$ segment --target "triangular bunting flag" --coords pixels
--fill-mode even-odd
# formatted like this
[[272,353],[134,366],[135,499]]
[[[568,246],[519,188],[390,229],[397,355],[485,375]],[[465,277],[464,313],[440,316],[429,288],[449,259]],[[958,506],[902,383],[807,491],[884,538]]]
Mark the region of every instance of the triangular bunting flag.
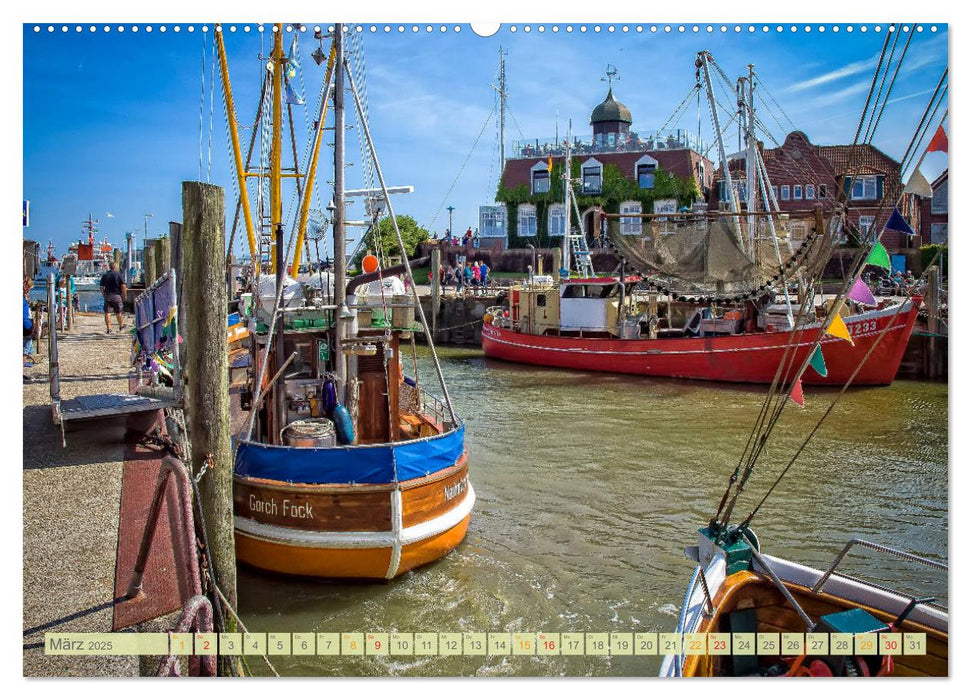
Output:
[[883,229],[905,234],[911,236],[915,235],[915,232],[903,217],[897,208],[895,208],[884,228]]
[[802,387],[801,377],[794,383],[790,392],[789,397],[793,402],[802,407],[804,407],[804,397]]
[[925,198],[931,198],[933,194],[932,188],[924,176],[920,173],[919,169],[915,169],[910,177],[904,190],[905,193],[913,194]]
[[833,320],[826,329],[827,334],[849,341],[853,346],[854,342],[845,323],[840,314],[837,313]]
[[927,152],[948,152],[948,139],[946,133],[943,128],[943,126],[939,126],[935,134],[927,148]]
[[553,164],[553,159],[551,154],[548,159],[548,171],[549,169],[550,176],[552,176]]
[[876,242],[867,259],[865,264],[878,266],[882,267],[889,271],[891,270],[891,263],[888,252],[881,242]]
[[828,372],[825,363],[822,351],[821,346],[817,345],[810,360],[810,366],[822,377],[826,377]]
[[847,296],[848,299],[867,306],[877,306],[877,303],[868,286],[859,278],[857,278]]

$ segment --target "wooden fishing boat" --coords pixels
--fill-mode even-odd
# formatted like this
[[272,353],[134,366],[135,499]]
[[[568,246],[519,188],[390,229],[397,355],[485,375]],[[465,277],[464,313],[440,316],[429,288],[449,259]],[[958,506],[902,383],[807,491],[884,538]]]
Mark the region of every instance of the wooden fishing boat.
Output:
[[[314,275],[313,283],[297,281],[305,235],[318,242],[323,230],[308,231],[309,208],[329,97],[334,96],[335,150],[334,209],[344,212],[343,157],[345,76],[381,189],[367,190],[373,226],[386,210],[404,250],[390,198],[350,70],[345,66],[341,25],[336,25],[308,162],[295,176],[304,178],[292,258],[284,255],[281,193],[281,132],[283,95],[293,93],[287,78],[295,68],[297,31],[289,55],[283,54],[283,26],[277,24],[265,91],[272,103],[269,212],[245,217],[253,269],[228,330],[234,345],[248,347],[249,361],[234,363],[248,374],[240,388],[240,408],[248,413],[236,439],[234,474],[236,559],[254,567],[283,574],[332,578],[389,579],[445,556],[465,538],[475,500],[464,442],[464,423],[455,415],[433,347],[432,356],[444,399],[426,392],[418,377],[413,333],[427,327],[417,295],[359,295],[358,288],[374,277],[412,273],[405,253],[402,267],[382,269],[378,257],[365,258],[365,274],[347,282],[343,215],[334,214],[334,263],[331,272]],[[244,214],[248,208],[244,167],[234,122],[230,127]],[[216,36],[229,115],[233,113],[222,33]],[[409,339],[415,376],[404,377],[401,351]],[[274,222],[272,231],[254,231],[252,220]]]
[[[948,676],[948,613],[929,598],[912,598],[879,585],[835,572],[852,546],[862,546],[945,571],[946,565],[860,540],[851,540],[825,572],[759,552],[758,542],[751,530],[729,531],[711,527],[701,530],[699,545],[687,551],[699,563],[685,596],[676,632],[680,634],[703,633],[821,633],[819,637],[807,636],[803,652],[760,653],[754,645],[743,650],[735,646],[730,654],[709,654],[696,639],[686,638],[686,647],[679,653],[664,656],[660,676],[921,676],[944,677]],[[906,636],[899,638],[895,653],[880,654],[879,639],[872,653],[857,653],[857,648],[838,648],[833,634],[881,634],[885,633],[919,633],[927,635],[923,653],[905,653]]]
[[[657,318],[657,295],[640,304],[630,300],[626,315],[633,323],[623,323],[621,283],[619,276],[590,279],[563,279],[559,285],[522,284],[511,289],[506,307],[490,308],[482,326],[482,345],[485,356],[513,362],[570,369],[725,382],[771,384],[788,348],[795,359],[789,372],[793,372],[815,346],[820,322],[800,324],[794,343],[790,328],[775,329],[768,322],[752,331],[743,332],[743,313],[727,306],[708,318],[701,318],[695,306],[688,306],[684,327],[657,331],[646,324],[643,332],[638,318]],[[891,306],[842,317],[854,339],[853,346],[835,337],[824,338],[827,375],[808,373],[803,378],[804,384],[840,386],[847,381],[863,358],[867,359],[852,381],[856,385],[891,385],[902,360],[918,312],[919,300],[909,300]],[[627,278],[626,300],[635,299],[631,288],[640,280]],[[699,328],[693,333],[689,326],[694,318]],[[575,289],[582,288],[584,296],[577,296]],[[758,318],[757,310],[750,317]]]

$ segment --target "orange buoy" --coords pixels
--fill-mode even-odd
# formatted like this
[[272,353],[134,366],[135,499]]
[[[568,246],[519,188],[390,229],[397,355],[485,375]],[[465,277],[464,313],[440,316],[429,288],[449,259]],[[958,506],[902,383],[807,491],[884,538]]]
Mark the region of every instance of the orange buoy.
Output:
[[379,266],[379,262],[376,256],[369,254],[362,259],[362,268],[364,272],[369,274],[375,272]]

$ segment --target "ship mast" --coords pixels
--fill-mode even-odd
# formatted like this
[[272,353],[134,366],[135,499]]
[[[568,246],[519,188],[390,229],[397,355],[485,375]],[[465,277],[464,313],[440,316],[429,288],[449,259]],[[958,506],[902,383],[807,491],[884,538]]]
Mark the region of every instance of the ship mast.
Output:
[[[282,204],[282,118],[283,78],[286,60],[282,49],[282,38],[283,26],[281,22],[275,25],[273,49],[271,54],[272,76],[272,119],[270,163],[270,198],[271,232],[283,223]],[[275,273],[277,264],[276,238],[274,235],[270,245],[270,271]]]
[[[572,120],[570,123],[567,134],[563,176],[564,200],[564,233],[561,245],[561,269],[571,270],[570,261],[571,212],[571,196],[572,188],[571,177],[572,173],[571,160]],[[559,275],[558,269],[555,274]]]
[[337,23],[334,28],[334,57],[336,69],[333,99],[334,103],[334,202],[335,210],[333,216],[334,254],[334,301],[337,311],[335,322],[335,364],[338,396],[341,397],[346,387],[347,372],[346,363],[343,353],[343,343],[346,333],[346,321],[344,315],[351,316],[346,306],[346,247],[345,224],[344,152],[345,132],[345,81],[343,24]]

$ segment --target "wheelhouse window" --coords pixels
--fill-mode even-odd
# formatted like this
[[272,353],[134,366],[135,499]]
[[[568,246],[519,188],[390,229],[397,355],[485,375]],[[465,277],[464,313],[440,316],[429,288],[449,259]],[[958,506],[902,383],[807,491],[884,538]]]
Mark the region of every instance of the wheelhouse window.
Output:
[[854,200],[873,200],[877,199],[877,176],[867,176],[865,177],[858,177],[854,179],[851,191],[851,198]]
[[531,237],[536,236],[537,232],[536,223],[536,209],[535,205],[529,204],[519,204],[517,212],[518,216],[517,221],[517,232],[520,237]]
[[563,236],[565,232],[566,217],[565,216],[565,208],[563,204],[554,204],[549,207],[548,214],[548,234],[551,236]]
[[637,235],[641,230],[641,219],[636,216],[624,216],[627,215],[638,215],[642,213],[642,207],[640,202],[635,201],[621,202],[619,213],[621,214],[620,223],[620,233],[627,235]]

